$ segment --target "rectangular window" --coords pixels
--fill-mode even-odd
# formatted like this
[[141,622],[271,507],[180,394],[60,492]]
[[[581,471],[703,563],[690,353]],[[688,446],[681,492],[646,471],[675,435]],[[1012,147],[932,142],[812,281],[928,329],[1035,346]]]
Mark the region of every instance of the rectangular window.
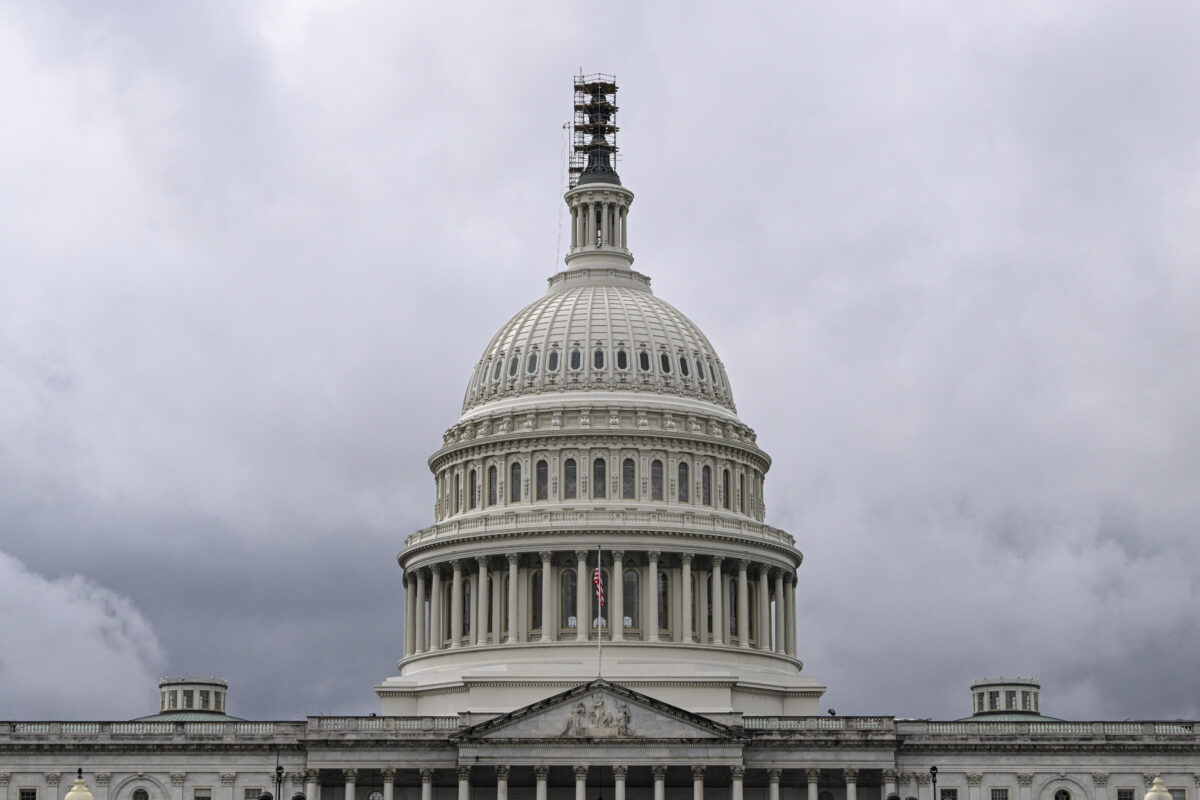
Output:
[[37,790],[34,788],[21,788],[19,791],[19,800],[37,800]]
[[183,706],[185,709],[189,709],[193,708],[194,693],[193,690],[183,690]]
[[1118,788],[1117,793],[1117,800],[1135,800],[1134,788]]
[[1031,711],[1031,706],[1030,693],[1027,691],[1021,691],[1022,703],[1022,711]]
[[207,690],[199,690],[199,701],[201,709],[209,709],[209,704],[210,692]]
[[194,788],[193,800],[212,800],[212,792],[211,788]]
[[989,691],[989,710],[1000,710],[1000,695],[999,691]]
[[1182,788],[1167,788],[1173,800],[1186,800],[1186,790]]
[[606,462],[601,458],[596,458],[593,463],[593,472],[592,497],[598,499],[606,497]]
[[178,695],[178,691],[171,691],[169,694],[169,701],[168,705],[170,710],[174,710],[177,709]]
[[941,800],[958,800],[958,788],[942,788],[940,791],[940,796]]
[[258,800],[262,793],[261,787],[248,787],[244,789],[243,794],[244,800]]
[[991,788],[990,795],[991,800],[1009,800],[1009,790],[1006,788]]

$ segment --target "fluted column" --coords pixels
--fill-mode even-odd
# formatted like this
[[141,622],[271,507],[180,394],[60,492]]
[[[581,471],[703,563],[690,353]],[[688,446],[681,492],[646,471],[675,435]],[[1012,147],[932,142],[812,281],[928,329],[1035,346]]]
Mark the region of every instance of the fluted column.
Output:
[[737,619],[738,629],[737,633],[739,646],[743,648],[749,648],[750,644],[749,637],[749,593],[747,572],[749,565],[748,560],[742,559],[737,562],[738,571],[737,580]]
[[463,634],[462,581],[463,561],[457,559],[452,562],[451,612],[451,638],[450,645],[451,649],[460,647]]
[[709,604],[708,599],[709,573],[702,569],[698,569],[695,574],[695,583],[697,587],[695,595],[696,615],[695,624],[697,641],[706,644],[709,640]]
[[779,800],[780,794],[781,769],[768,769],[768,800]]
[[843,775],[846,786],[846,800],[857,800],[856,796],[857,786],[857,781],[859,774],[859,770],[855,768],[844,768]]
[[[704,779],[705,767],[702,765],[694,765],[691,769],[693,784],[693,800],[704,800]],[[778,800],[777,797],[772,800]]]
[[807,800],[818,800],[818,789],[820,774],[820,770],[815,768],[810,768],[806,770],[807,788]]
[[421,782],[421,800],[432,800],[432,783],[434,775],[434,769],[423,768],[419,770]]
[[740,765],[732,765],[730,769],[731,782],[730,787],[730,800],[743,800],[744,788],[744,767]]
[[474,619],[474,640],[477,645],[487,644],[488,617],[489,611],[488,572],[487,557],[477,557],[478,573],[477,589],[473,594],[473,600],[477,612]]
[[345,782],[344,789],[344,800],[355,800],[356,790],[357,768],[347,768],[342,770]]
[[610,243],[609,223],[610,217],[609,209],[610,203],[601,203],[601,243],[606,245]]
[[541,602],[542,628],[541,641],[547,642],[552,640],[551,632],[554,628],[551,621],[553,593],[552,568],[552,551],[543,551],[539,553],[542,565],[542,593]]
[[692,603],[691,563],[694,554],[685,552],[680,554],[681,565],[682,597],[682,627],[681,642],[688,643],[693,643],[693,631],[692,618],[693,614]]
[[305,790],[306,800],[318,800],[319,774],[319,770],[313,769],[307,769],[305,772]]
[[[415,637],[415,653],[422,653],[427,650],[426,639],[426,618],[425,599],[426,595],[425,578],[425,570],[421,569],[416,572]],[[308,800],[312,800],[311,796],[306,795]]]
[[534,769],[536,782],[535,800],[547,800],[549,767],[545,766],[538,766]]
[[[1107,789],[1109,774],[1105,772],[1092,772],[1092,779],[1094,790],[1094,795],[1095,800],[1107,800],[1108,796],[1108,789]],[[1197,788],[1200,788],[1200,773],[1197,773],[1195,777]]]
[[460,765],[456,768],[456,772],[458,783],[458,800],[470,800],[471,790],[470,778],[471,776],[471,767],[468,765]]
[[233,772],[226,772],[219,775],[222,786],[222,790],[223,800],[234,800],[234,786],[237,775]]
[[614,765],[612,769],[614,780],[614,800],[625,800],[626,796],[626,789],[627,767],[623,765]]
[[1031,773],[1018,773],[1017,776],[1019,788],[1019,794],[1020,800],[1030,800],[1031,796],[1031,786],[1034,775]]
[[712,558],[712,573],[711,577],[712,589],[711,595],[712,611],[712,640],[714,644],[724,644],[724,615],[723,611],[724,599],[722,568],[723,557],[716,556]]
[[785,588],[786,598],[786,618],[785,633],[786,653],[794,657],[797,653],[796,640],[796,610],[795,587],[798,580],[796,574],[793,572],[788,575]]
[[[109,795],[111,780],[111,772],[94,772],[96,788],[95,796],[96,800],[109,800]],[[0,773],[0,800],[8,800],[8,795],[9,773]]]
[[775,619],[775,636],[772,650],[777,653],[784,653],[786,649],[786,608],[784,582],[784,575],[782,570],[774,570]]
[[897,771],[893,769],[885,769],[882,771],[883,793],[881,800],[885,800],[893,794],[896,794],[896,787]]
[[[168,774],[172,785],[171,792],[171,797],[175,800],[183,800],[183,788],[186,777],[186,773],[178,772]],[[57,788],[60,776],[47,774],[45,778],[48,786],[56,790],[49,793],[57,798]]]
[[403,577],[406,592],[405,597],[404,653],[406,657],[415,654],[416,612],[416,587],[413,576],[406,572]]
[[496,794],[496,800],[507,800],[508,796],[508,778],[511,767],[502,764],[496,766],[497,785]]
[[441,565],[435,564],[430,567],[431,575],[430,600],[429,647],[430,651],[439,651],[442,646],[442,616]]
[[769,570],[765,565],[761,565],[758,570],[758,623],[757,627],[758,633],[758,649],[764,651],[770,649],[771,632],[769,588]]
[[980,800],[982,776],[982,773],[967,773],[966,777],[968,786],[968,800]]
[[576,612],[577,616],[576,637],[577,642],[587,640],[591,622],[589,598],[587,588],[589,584],[586,565],[587,551],[577,550],[575,554],[577,563],[576,574]]
[[611,611],[610,629],[611,641],[620,641],[624,640],[623,573],[623,551],[612,551],[613,566],[611,572],[610,586],[608,590],[608,595]]
[[659,641],[658,598],[658,560],[661,554],[656,551],[651,551],[647,553],[648,563],[648,570],[646,615],[647,641]]
[[586,800],[586,782],[588,771],[588,767],[584,765],[578,765],[574,767],[575,783],[575,800]]
[[931,783],[929,772],[919,771],[914,774],[914,778],[917,784],[917,796],[918,800],[932,800],[932,796],[929,790],[924,787],[929,787]]
[[665,783],[666,767],[661,765],[652,766],[653,786],[653,800],[665,800]]
[[507,643],[514,643],[518,642],[518,596],[519,574],[519,555],[514,552],[507,555],[509,568],[508,605],[508,630]]

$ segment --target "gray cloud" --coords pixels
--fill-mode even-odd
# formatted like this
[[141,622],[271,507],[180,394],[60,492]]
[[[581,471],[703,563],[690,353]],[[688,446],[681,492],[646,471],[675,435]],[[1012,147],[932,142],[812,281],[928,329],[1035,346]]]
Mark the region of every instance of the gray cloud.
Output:
[[[558,269],[562,134],[575,69],[615,71],[621,81],[622,175],[635,193],[631,244],[658,293],[698,321],[725,359],[742,415],[776,461],[767,482],[768,520],[794,533],[807,558],[800,574],[801,654],[839,712],[951,717],[969,713],[968,681],[988,674],[1039,674],[1047,713],[1070,717],[1196,717],[1200,554],[1194,540],[1200,460],[1197,296],[1200,113],[1191,102],[1200,22],[1190,5],[1044,4],[977,9],[933,2],[867,12],[842,5],[738,9],[620,5],[598,19],[585,7],[545,4],[494,12],[468,5],[243,8],[235,4],[113,5],[62,13],[41,4],[12,5],[0,20],[0,88],[18,113],[0,135],[0,356],[0,548],[42,575],[79,574],[118,593],[153,626],[166,659],[103,669],[121,708],[96,706],[85,691],[56,715],[133,717],[154,710],[146,669],[230,677],[232,712],[249,717],[368,711],[400,652],[401,586],[393,558],[407,534],[432,520],[432,483],[424,463],[456,416],[469,370],[491,334]],[[53,620],[63,606],[22,601]]]

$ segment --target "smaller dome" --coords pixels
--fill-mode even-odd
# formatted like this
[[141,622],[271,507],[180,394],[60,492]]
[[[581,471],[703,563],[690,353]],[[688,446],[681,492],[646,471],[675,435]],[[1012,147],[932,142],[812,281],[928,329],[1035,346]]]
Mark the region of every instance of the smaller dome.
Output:
[[72,787],[65,796],[63,800],[94,800],[94,795],[87,787],[82,775],[81,767],[78,771],[77,776]]
[[236,721],[241,719],[225,714],[228,685],[225,680],[216,678],[179,678],[163,678],[159,683],[160,705],[158,714],[137,718],[137,721],[180,721],[184,722],[203,721]]

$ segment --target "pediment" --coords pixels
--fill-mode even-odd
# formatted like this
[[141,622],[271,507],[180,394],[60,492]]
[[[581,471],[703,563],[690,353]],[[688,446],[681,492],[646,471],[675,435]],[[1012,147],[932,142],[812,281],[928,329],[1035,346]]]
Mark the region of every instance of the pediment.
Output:
[[538,740],[577,741],[597,739],[637,740],[735,740],[743,738],[735,730],[674,706],[656,700],[603,679],[596,680],[459,732],[454,738],[481,741],[512,740]]

